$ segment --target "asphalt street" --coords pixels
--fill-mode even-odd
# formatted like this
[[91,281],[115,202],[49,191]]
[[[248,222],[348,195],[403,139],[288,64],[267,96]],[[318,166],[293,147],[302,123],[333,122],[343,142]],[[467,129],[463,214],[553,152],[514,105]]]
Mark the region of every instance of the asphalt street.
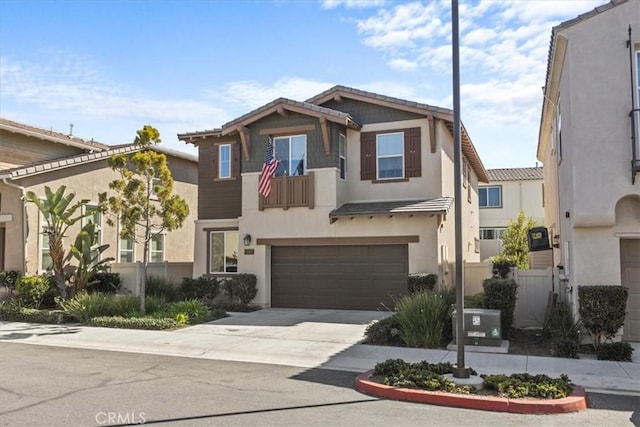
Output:
[[590,394],[590,409],[579,413],[536,416],[477,411],[382,400],[361,394],[352,388],[356,373],[340,371],[141,354],[27,345],[2,342],[0,346],[0,426],[111,426],[136,424],[190,426],[250,426],[283,425],[352,426],[356,425],[393,426],[433,425],[438,426],[615,426],[640,425],[640,399],[636,396]]

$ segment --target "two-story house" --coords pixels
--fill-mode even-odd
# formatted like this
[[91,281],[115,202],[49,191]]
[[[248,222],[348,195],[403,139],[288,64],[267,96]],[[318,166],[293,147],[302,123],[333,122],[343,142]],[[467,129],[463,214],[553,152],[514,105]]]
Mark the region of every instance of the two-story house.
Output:
[[488,169],[489,184],[479,186],[480,257],[483,261],[501,253],[503,249],[502,240],[503,234],[511,220],[515,221],[522,210],[527,218],[532,217],[539,226],[544,224],[543,167],[537,167]]
[[577,286],[594,284],[623,285],[630,290],[623,339],[640,341],[640,139],[639,135],[640,63],[640,0],[614,0],[574,19],[564,22],[553,28],[552,32],[539,135],[537,157],[544,163],[545,201],[545,222],[557,247],[554,254],[555,263],[561,267],[562,291],[577,312]]
[[[451,110],[376,94],[342,86],[336,86],[304,102],[280,98],[212,130],[179,134],[178,139],[197,146],[199,150],[198,218],[195,233],[194,276],[207,275],[223,276],[239,272],[257,275],[259,292],[254,302],[263,306],[308,308],[375,309],[394,306],[391,296],[406,293],[408,273],[437,273],[444,284],[453,284],[454,262],[454,178]],[[479,261],[477,184],[488,181],[485,169],[467,133],[463,128],[462,143],[465,160],[464,241],[463,256],[466,261]],[[275,157],[279,162],[269,198],[264,198],[257,189],[269,139],[273,142]]]
[[[26,202],[25,195],[28,190],[44,197],[44,187],[49,186],[54,192],[62,185],[67,186],[67,193],[76,193],[75,202],[86,198],[90,202],[82,209],[94,211],[92,215],[69,229],[65,248],[69,246],[85,221],[91,220],[98,226],[100,243],[110,245],[103,255],[122,263],[143,261],[143,246],[134,242],[132,238],[119,238],[119,227],[109,227],[98,208],[98,193],[108,192],[108,183],[121,177],[107,166],[107,160],[113,154],[132,153],[140,149],[131,144],[118,146],[110,146],[0,118],[0,270],[16,270],[23,274],[43,273],[50,264],[47,236],[40,231],[45,224],[36,206]],[[190,206],[190,213],[181,229],[154,235],[150,250],[150,261],[191,262],[193,258],[193,223],[196,217],[198,162],[197,157],[156,146],[152,148],[165,154],[175,182],[175,192],[185,198]]]

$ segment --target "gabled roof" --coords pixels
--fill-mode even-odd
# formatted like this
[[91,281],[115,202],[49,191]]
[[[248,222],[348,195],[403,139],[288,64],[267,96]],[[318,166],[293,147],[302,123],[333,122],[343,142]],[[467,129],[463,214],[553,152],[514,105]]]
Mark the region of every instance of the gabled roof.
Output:
[[442,197],[440,198],[418,200],[408,200],[373,202],[347,203],[342,205],[341,207],[330,212],[329,216],[332,223],[341,218],[351,218],[357,216],[388,216],[396,214],[447,214],[453,203],[453,197]]
[[107,145],[92,140],[88,140],[40,128],[17,122],[2,118],[0,118],[0,129],[19,134],[69,146],[84,149],[88,151],[99,151],[108,149]]
[[[86,153],[55,160],[37,163],[9,169],[0,170],[0,179],[18,179],[40,174],[64,169],[70,167],[105,160],[115,154],[127,154],[141,151],[141,147],[136,146],[133,144],[117,146],[111,147],[107,150],[91,153]],[[171,156],[177,157],[197,163],[199,159],[195,156],[172,150],[168,150],[157,146],[151,146],[152,150]]]
[[538,180],[542,180],[544,177],[542,167],[528,167],[524,168],[512,168],[492,169],[488,169],[487,171],[490,182],[507,181],[517,181]]
[[[307,102],[315,104],[322,104],[331,100],[338,100],[343,97],[373,104],[420,114],[426,117],[431,116],[443,120],[453,136],[453,111],[449,109],[416,102],[365,91],[340,85],[337,85],[307,100]],[[461,137],[462,151],[465,156],[476,173],[480,182],[488,182],[487,172],[463,124],[461,122]]]
[[222,125],[222,135],[226,135],[238,129],[239,127],[246,126],[262,118],[274,113],[286,114],[283,110],[292,111],[324,119],[341,124],[354,129],[359,129],[361,126],[354,121],[349,114],[328,108],[319,106],[312,103],[296,101],[281,97],[248,113]]

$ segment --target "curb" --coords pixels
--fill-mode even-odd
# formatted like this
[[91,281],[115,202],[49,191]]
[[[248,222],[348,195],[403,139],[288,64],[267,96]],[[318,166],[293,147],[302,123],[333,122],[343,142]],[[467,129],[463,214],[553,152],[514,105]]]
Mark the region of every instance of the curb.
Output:
[[443,392],[400,388],[385,385],[370,380],[373,369],[357,376],[355,383],[355,389],[366,394],[387,399],[454,407],[460,408],[523,414],[555,414],[577,412],[587,409],[586,393],[584,387],[575,386],[572,396],[559,399],[513,399],[480,395],[455,394]]

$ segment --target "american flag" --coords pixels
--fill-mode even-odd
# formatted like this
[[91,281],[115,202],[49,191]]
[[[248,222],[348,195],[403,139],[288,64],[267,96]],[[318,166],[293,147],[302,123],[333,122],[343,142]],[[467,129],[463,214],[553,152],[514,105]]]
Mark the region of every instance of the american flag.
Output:
[[273,146],[271,138],[269,138],[267,144],[266,150],[265,161],[262,168],[262,172],[259,181],[258,192],[266,198],[268,198],[271,192],[271,179],[274,175],[279,163],[273,156]]

